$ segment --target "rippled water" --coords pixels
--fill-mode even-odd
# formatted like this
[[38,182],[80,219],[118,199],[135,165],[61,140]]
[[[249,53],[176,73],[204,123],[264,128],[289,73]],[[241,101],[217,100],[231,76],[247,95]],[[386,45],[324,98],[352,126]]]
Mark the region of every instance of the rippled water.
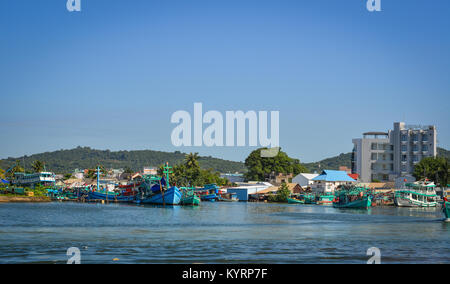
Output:
[[443,214],[436,209],[374,208],[369,211],[335,209],[331,207],[309,205],[286,205],[254,203],[204,203],[199,208],[121,205],[113,204],[107,205],[70,203],[0,204],[0,263],[65,263],[68,258],[65,253],[69,247],[81,248],[81,263],[112,263],[114,258],[118,258],[117,263],[364,263],[370,258],[366,254],[368,247],[378,247],[381,251],[381,263],[450,263],[450,223],[442,222]]

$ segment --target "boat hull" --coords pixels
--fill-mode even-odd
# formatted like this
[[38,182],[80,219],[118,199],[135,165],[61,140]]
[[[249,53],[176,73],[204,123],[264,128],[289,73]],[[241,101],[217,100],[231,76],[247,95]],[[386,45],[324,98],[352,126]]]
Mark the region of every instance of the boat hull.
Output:
[[340,204],[336,202],[333,203],[333,207],[338,208],[350,208],[369,209],[372,205],[372,199],[369,195],[369,197],[366,197],[360,200],[357,200],[355,201],[342,204]]
[[131,202],[136,198],[133,196],[126,196],[118,195],[108,194],[97,192],[93,191],[95,192],[89,192],[88,197],[89,200],[102,200],[114,202]]
[[181,205],[192,206],[198,206],[200,204],[201,200],[200,198],[194,195],[192,196],[184,197],[182,198],[180,203]]
[[287,199],[289,205],[290,204],[305,204],[305,203],[304,201],[290,198]]
[[407,198],[395,197],[394,202],[397,207],[435,207],[437,206],[437,202],[423,202],[412,199]]
[[181,201],[182,194],[178,188],[174,187],[172,187],[163,193],[159,193],[149,197],[137,200],[136,203],[141,204],[152,204],[171,205],[179,205]]
[[443,209],[446,220],[446,221],[450,221],[450,202],[445,202],[444,207]]
[[215,202],[218,198],[219,197],[215,194],[210,194],[208,195],[204,195],[200,197],[202,201],[204,201]]

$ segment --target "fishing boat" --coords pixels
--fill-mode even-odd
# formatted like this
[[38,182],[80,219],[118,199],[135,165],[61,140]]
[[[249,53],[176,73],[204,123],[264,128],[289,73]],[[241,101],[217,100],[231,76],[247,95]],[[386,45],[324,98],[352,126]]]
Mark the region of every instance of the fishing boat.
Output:
[[206,201],[213,202],[218,200],[219,196],[218,197],[219,191],[219,187],[215,184],[207,184],[209,185],[205,185],[203,188],[199,189],[196,190],[196,194],[200,197],[202,201]]
[[424,181],[420,181],[418,182],[405,184],[405,189],[398,190],[395,192],[394,201],[395,205],[399,207],[436,207],[438,203],[436,199],[437,199],[437,195],[435,189],[436,185],[432,182]]
[[290,197],[288,197],[287,200],[288,204],[305,204],[305,201],[303,200],[298,199],[292,196]]
[[99,200],[103,200],[113,202],[133,202],[136,196],[132,195],[124,195],[123,192],[111,192],[104,190],[100,190],[102,191],[91,191],[88,193],[88,197],[87,199],[91,201]]
[[331,205],[333,204],[334,196],[335,195],[320,195],[316,203],[318,205]]
[[313,194],[302,194],[300,198],[304,200],[304,204],[316,204],[316,196]]
[[333,207],[338,208],[350,208],[369,209],[372,205],[372,197],[369,193],[368,189],[359,187],[343,187],[335,193],[335,198],[333,202]]
[[162,189],[160,192],[156,192],[156,193],[152,195],[148,195],[145,197],[140,199],[136,199],[136,203],[139,204],[150,204],[171,205],[179,205],[181,201],[182,194],[180,190],[175,186],[166,190]]
[[450,222],[450,203],[447,198],[444,197],[443,207],[443,211],[446,219],[444,219],[448,222]]
[[173,172],[169,169],[172,169],[168,166],[167,162],[163,171],[166,177],[161,178],[157,176],[149,175],[144,177],[144,179],[139,188],[139,192],[136,197],[135,203],[140,204],[149,204],[172,205],[179,205],[181,201],[182,196],[182,192],[175,186],[170,187],[169,180],[169,174]]
[[196,196],[194,192],[194,188],[189,188],[183,187],[179,189],[182,191],[182,195],[180,203],[181,205],[190,206],[196,206],[200,205],[201,199],[197,196]]

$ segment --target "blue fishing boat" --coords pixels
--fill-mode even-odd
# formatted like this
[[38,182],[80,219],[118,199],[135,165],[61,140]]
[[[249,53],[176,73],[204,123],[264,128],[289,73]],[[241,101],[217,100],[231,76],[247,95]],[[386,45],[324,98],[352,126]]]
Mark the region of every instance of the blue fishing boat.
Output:
[[102,200],[110,202],[133,202],[135,198],[134,194],[132,194],[132,192],[123,191],[119,192],[109,192],[106,190],[100,190],[100,167],[97,167],[97,190],[93,191],[89,191],[87,195],[87,200],[91,201]]
[[179,205],[181,200],[182,194],[180,190],[175,186],[168,189],[152,195],[146,196],[147,197],[141,199],[137,199],[136,202],[138,204],[151,204],[172,205]]
[[145,177],[140,187],[140,191],[136,198],[135,203],[140,204],[150,204],[173,205],[179,205],[182,197],[182,193],[176,186],[170,187],[169,180],[169,174],[173,172],[170,169],[172,168],[168,166],[167,162],[164,168],[164,173],[167,176],[162,178],[155,176],[149,176]]
[[122,195],[121,193],[109,192],[101,191],[103,192],[94,191],[90,191],[88,194],[88,200],[102,200],[114,202],[132,202],[135,198],[135,196],[129,195]]
[[196,194],[200,197],[202,201],[206,201],[213,202],[217,201],[219,198],[219,190],[220,188],[215,184],[207,184],[209,185],[205,185],[203,188],[199,189],[196,190]]

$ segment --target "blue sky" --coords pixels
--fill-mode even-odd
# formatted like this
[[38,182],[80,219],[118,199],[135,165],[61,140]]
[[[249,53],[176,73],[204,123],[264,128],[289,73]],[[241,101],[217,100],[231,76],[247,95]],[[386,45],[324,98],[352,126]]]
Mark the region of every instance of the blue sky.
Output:
[[450,60],[450,0],[382,0],[382,13],[369,13],[364,0],[132,0],[82,0],[82,13],[68,13],[65,0],[2,0],[0,4],[0,134],[0,158],[85,146],[101,149],[122,150],[147,149],[192,152],[234,160],[244,160],[253,148],[201,147],[174,148],[171,144],[170,135],[175,125],[170,123],[170,116],[177,110],[193,111],[193,102],[202,102],[204,111],[275,110],[280,111],[280,145],[290,155],[306,162],[314,161],[352,150],[351,140],[366,131],[391,129],[394,121],[405,121],[410,124],[435,124],[438,128],[438,138],[441,147],[450,148],[449,118],[450,86],[449,74]]

